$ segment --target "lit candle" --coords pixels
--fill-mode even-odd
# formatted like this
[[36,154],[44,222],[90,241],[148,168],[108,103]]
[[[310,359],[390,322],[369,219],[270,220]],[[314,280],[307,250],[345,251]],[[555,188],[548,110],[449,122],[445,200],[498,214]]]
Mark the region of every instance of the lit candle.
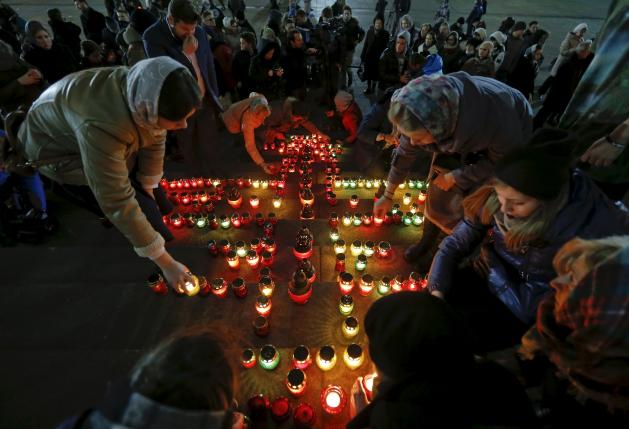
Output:
[[363,271],[366,269],[367,265],[367,257],[362,254],[357,257],[355,264],[355,269],[358,271]]
[[337,195],[333,192],[327,192],[326,195],[326,200],[329,204],[331,206],[336,206],[338,201],[337,200]]
[[239,228],[241,226],[241,222],[239,213],[236,213],[236,212],[231,215],[231,225],[235,227],[235,228]]
[[405,193],[403,197],[403,204],[406,205],[410,205],[412,201],[412,197],[410,193]]
[[218,229],[219,225],[216,215],[212,213],[213,214],[208,214],[207,218],[208,220],[208,224],[211,229]]
[[261,262],[263,266],[268,267],[272,265],[274,261],[273,253],[267,250],[264,250],[261,254]]
[[358,195],[353,194],[355,195],[351,195],[349,202],[350,207],[355,209],[356,208],[358,207],[359,203],[359,199]]
[[307,204],[311,206],[313,205],[314,201],[314,195],[311,190],[310,188],[304,188],[300,193],[300,201],[302,205],[306,205]]
[[256,302],[255,307],[258,314],[262,316],[268,317],[270,313],[272,307],[272,303],[270,298],[266,296],[262,295],[261,295],[256,298]]
[[243,367],[248,369],[252,368],[256,365],[257,361],[256,355],[255,353],[252,349],[248,348],[243,351],[241,358],[241,363]]
[[344,353],[344,361],[346,365],[349,369],[354,370],[360,367],[364,360],[364,356],[362,348],[359,344],[351,343],[346,349]]
[[286,385],[291,394],[295,396],[299,396],[303,394],[305,390],[306,386],[306,374],[301,369],[295,368],[289,371],[286,378]]
[[344,226],[350,226],[352,223],[353,218],[351,214],[348,212],[346,212],[343,217],[343,219],[342,221]]
[[334,244],[334,250],[336,254],[343,253],[345,253],[346,249],[346,245],[344,240],[342,239],[338,239]]
[[264,345],[260,352],[260,358],[259,363],[262,368],[266,370],[274,370],[278,365],[280,361],[280,354],[274,346],[270,345]]
[[379,227],[380,225],[381,227],[384,221],[384,218],[378,216],[374,216],[373,221],[374,225]]
[[402,276],[401,275],[397,275],[391,282],[391,288],[394,293],[399,292],[403,290],[404,280]]
[[325,371],[329,371],[335,366],[336,362],[336,355],[333,346],[329,345],[324,345],[326,346],[321,347],[317,354],[316,361],[317,365],[321,370]]
[[311,220],[315,218],[315,213],[310,204],[306,203],[307,204],[304,204],[300,214],[300,219],[305,220]]
[[260,180],[256,179],[255,178],[252,182],[252,184],[253,188],[258,189],[260,188]]
[[242,196],[236,188],[232,188],[227,197],[227,201],[230,206],[234,209],[237,209],[241,206],[242,202]]
[[362,252],[363,248],[362,246],[362,242],[359,240],[355,240],[352,244],[350,248],[351,255],[355,257],[359,256]]
[[335,212],[331,212],[329,216],[328,222],[330,227],[333,228],[337,228],[339,223],[338,214]]
[[341,237],[337,228],[332,228],[330,231],[330,238],[333,243],[334,243]]
[[402,219],[404,226],[408,226],[412,225],[412,220],[413,214],[410,212],[408,212],[403,215]]
[[350,294],[354,286],[354,282],[352,274],[347,272],[341,272],[338,277],[338,283],[342,294]]
[[325,412],[331,415],[336,415],[341,413],[346,405],[347,399],[346,395],[343,389],[339,386],[332,385],[328,385],[322,392],[321,399],[321,405]]
[[205,296],[209,294],[211,290],[210,286],[207,281],[207,279],[203,276],[197,276],[199,283],[200,292],[198,293],[202,296]]
[[224,229],[228,229],[229,228],[231,224],[230,220],[228,216],[224,214],[223,214],[219,216],[219,222],[220,226]]
[[207,225],[207,218],[203,215],[202,214],[198,216],[196,220],[196,224],[197,228],[201,229],[206,227]]
[[234,279],[231,283],[231,289],[233,290],[234,294],[237,298],[242,298],[246,297],[247,293],[247,288],[246,283],[243,278],[238,277]]
[[239,240],[235,242],[234,247],[235,245],[235,250],[238,256],[242,258],[246,257],[247,254],[246,245],[244,241]]
[[416,214],[418,212],[419,208],[417,204],[418,203],[412,203],[410,206],[409,210],[412,214]]
[[342,331],[345,338],[349,339],[354,338],[358,334],[359,330],[359,324],[357,319],[352,316],[348,316],[343,322],[342,327]]
[[252,323],[255,334],[260,337],[265,337],[269,334],[270,326],[267,318],[263,316],[257,316]]
[[187,192],[183,192],[180,196],[180,200],[183,205],[189,205],[191,202],[191,198],[189,193]]
[[423,218],[420,214],[416,213],[415,213],[412,220],[414,225],[416,226],[420,226],[423,222]]
[[279,209],[280,208],[282,204],[282,200],[281,196],[277,195],[273,198],[273,203],[272,201],[273,206],[275,209]]
[[378,257],[385,259],[389,257],[391,254],[391,245],[389,242],[385,241],[381,241],[378,245],[378,251],[377,253]]
[[373,276],[369,274],[364,274],[361,278],[359,285],[359,291],[360,295],[364,296],[368,296],[372,291],[374,287],[374,283]]
[[150,289],[155,293],[159,295],[163,295],[167,294],[168,290],[166,283],[160,273],[155,273],[148,277],[147,283]]
[[249,202],[252,208],[256,209],[259,205],[259,199],[256,195],[252,195],[249,199]]
[[240,261],[237,254],[235,250],[230,250],[226,256],[227,262],[229,266],[232,270],[238,270],[240,266]]
[[171,224],[176,228],[178,229],[184,226],[184,220],[177,212],[170,217],[170,224]]
[[293,354],[293,367],[303,370],[307,369],[311,364],[311,359],[310,355],[309,350],[305,345],[299,345],[294,349]]
[[418,291],[422,286],[422,278],[420,274],[416,272],[411,272],[408,279],[407,283],[407,290],[412,291]]
[[268,276],[265,276],[260,279],[258,286],[259,291],[263,296],[270,297],[273,295],[275,284],[272,279]]
[[358,212],[356,212],[353,216],[353,224],[354,226],[358,226],[362,225],[362,214]]
[[410,189],[415,189],[416,187],[416,181],[412,179],[408,179],[410,180],[407,180],[407,184]]
[[370,257],[374,255],[375,251],[375,244],[373,241],[369,240],[363,244],[363,254],[368,257]]
[[385,295],[389,293],[391,288],[390,284],[391,280],[390,278],[385,276],[379,282],[377,288],[378,293],[381,295]]
[[368,374],[363,377],[361,383],[366,394],[368,402],[369,400],[370,402],[373,398],[374,386],[375,382],[375,378],[377,378],[378,373],[371,373],[373,374]]
[[200,290],[200,286],[199,284],[198,277],[194,275],[191,275],[191,279],[186,281],[184,284],[183,288],[183,292],[188,296],[194,296],[198,294]]
[[246,260],[249,266],[253,269],[257,269],[259,265],[260,260],[260,256],[258,254],[255,250],[249,250],[246,256]]
[[354,302],[352,296],[348,294],[341,296],[339,304],[339,310],[341,314],[345,316],[349,316],[353,310],[354,306]]
[[214,280],[213,278],[211,285],[212,293],[217,296],[221,298],[225,298],[228,290],[228,285],[226,281],[222,278],[215,278]]
[[261,183],[262,190],[263,189],[268,189],[269,183],[267,180],[263,180]]
[[369,213],[366,213],[362,215],[362,224],[366,226],[370,226],[373,222],[373,214]]
[[343,183],[342,180],[343,179],[337,178],[334,181],[334,187],[337,188],[341,188]]
[[228,240],[224,239],[222,239],[218,242],[218,246],[221,253],[221,255],[222,253],[225,257],[227,254],[231,249],[231,244]]
[[277,251],[277,247],[276,243],[274,239],[270,237],[265,237],[263,240],[264,244],[264,248],[273,255],[275,255]]

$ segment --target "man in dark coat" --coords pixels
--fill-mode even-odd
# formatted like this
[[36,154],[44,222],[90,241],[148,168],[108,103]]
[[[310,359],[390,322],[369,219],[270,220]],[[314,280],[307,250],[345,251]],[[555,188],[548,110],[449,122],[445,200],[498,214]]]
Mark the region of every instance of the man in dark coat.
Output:
[[410,75],[407,73],[408,69],[408,59],[406,55],[407,49],[407,42],[405,36],[399,35],[396,40],[395,47],[385,49],[380,59],[379,64],[380,87],[381,91],[391,87],[399,87],[406,84],[410,79]]
[[349,87],[352,85],[353,77],[350,67],[352,65],[354,53],[357,45],[362,41],[365,36],[365,32],[356,18],[352,17],[352,11],[351,7],[346,5],[343,9],[342,18],[343,23],[340,31],[342,35],[341,39],[342,43],[343,56],[341,64],[341,87]]
[[240,36],[240,49],[236,54],[233,61],[232,68],[237,84],[237,89],[238,95],[240,100],[247,98],[252,90],[252,84],[249,73],[250,66],[252,58],[255,56],[256,52],[255,48],[256,42],[255,34],[250,32],[243,32]]
[[378,65],[381,54],[386,49],[389,38],[389,32],[384,29],[384,18],[379,15],[374,18],[372,27],[368,31],[363,46],[361,54],[361,63],[363,67],[363,80],[366,80],[368,85],[365,94],[371,94],[375,89],[376,84],[379,79],[379,72]]
[[199,17],[194,7],[189,0],[172,0],[168,9],[168,15],[154,24],[146,30],[143,36],[145,49],[149,57],[169,56],[184,65],[197,79],[202,94],[203,104],[189,120],[187,128],[175,132],[177,140],[183,153],[190,174],[207,176],[218,173],[215,168],[218,164],[216,153],[216,132],[215,113],[223,111],[218,96],[218,87],[213,55],[206,35],[203,29],[197,24]]
[[281,60],[282,67],[284,71],[285,89],[287,95],[296,97],[300,99],[305,99],[306,93],[307,70],[306,63],[307,53],[304,47],[304,41],[300,30],[292,29],[287,36],[288,46],[286,46],[286,52],[284,56]]
[[84,35],[88,39],[100,44],[102,41],[102,32],[106,27],[105,16],[101,13],[91,8],[86,0],[75,0],[74,3],[77,9],[81,11],[81,15],[80,17]]
[[58,8],[48,9],[47,13],[49,18],[48,22],[52,30],[55,39],[69,48],[75,59],[78,62],[81,56],[81,41],[80,37],[81,33],[81,28],[73,23],[65,21],[62,16],[61,12]]

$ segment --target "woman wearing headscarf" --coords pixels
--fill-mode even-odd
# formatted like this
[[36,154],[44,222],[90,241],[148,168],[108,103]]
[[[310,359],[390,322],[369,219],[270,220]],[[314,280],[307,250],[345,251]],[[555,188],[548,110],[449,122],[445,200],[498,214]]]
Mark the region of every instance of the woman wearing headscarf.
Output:
[[534,44],[529,47],[519,61],[511,75],[509,75],[507,82],[510,86],[521,91],[528,100],[532,100],[532,95],[534,91],[535,79],[539,71],[540,66],[543,60],[543,46],[541,45]]
[[38,22],[29,21],[29,30],[26,37],[30,47],[24,55],[25,61],[37,67],[42,73],[45,80],[52,84],[78,69],[77,61],[71,52],[66,46],[56,43],[52,38],[49,32]]
[[[570,132],[557,129],[543,129],[536,132],[529,143],[508,153],[497,162],[493,179],[464,200],[465,218],[441,244],[432,264],[427,287],[432,293],[445,298],[465,319],[476,336],[478,351],[487,351],[513,346],[534,322],[540,301],[551,292],[550,283],[554,276],[552,258],[566,242],[577,236],[588,239],[629,233],[629,215],[617,207],[582,173],[570,169],[571,151],[576,139]],[[472,258],[471,267],[461,268],[460,263],[467,258]],[[473,253],[480,244],[480,255],[476,258]]]
[[441,49],[440,54],[443,60],[443,73],[446,74],[459,71],[458,64],[464,53],[460,46],[458,33],[452,30],[448,35]]
[[577,49],[581,43],[585,41],[584,37],[590,27],[585,23],[580,23],[570,32],[566,36],[560,45],[559,54],[552,68],[549,76],[541,86],[538,91],[540,95],[545,94],[551,86],[562,64],[568,61],[577,51]]
[[[173,237],[163,223],[161,211],[168,210],[167,201],[158,185],[163,173],[166,131],[187,127],[187,120],[200,105],[200,92],[195,78],[179,63],[167,57],[141,61],[131,68],[118,67],[84,70],[53,85],[38,98],[26,115],[20,127],[15,121],[7,128],[18,128],[16,144],[25,160],[93,211],[107,217],[130,242],[139,256],[151,259],[160,267],[170,285],[180,291],[190,278],[189,269],[171,257],[164,247],[165,240]],[[86,104],[86,94],[89,94],[90,102]]]
[[365,330],[369,340],[370,356],[377,369],[377,376],[374,380],[374,396],[370,404],[366,397],[361,376],[353,386],[349,410],[355,409],[358,413],[347,425],[347,429],[385,429],[439,427],[507,427],[522,428],[535,426],[535,418],[527,396],[515,377],[502,367],[492,362],[474,358],[470,347],[469,334],[464,323],[447,303],[427,294],[412,292],[402,292],[382,298],[373,303],[365,317]]
[[629,426],[629,366],[625,364],[629,357],[629,282],[629,236],[616,236],[595,240],[573,239],[563,246],[552,261],[557,275],[550,283],[554,293],[548,294],[540,303],[536,323],[522,339],[520,351],[523,374],[542,383],[543,401],[550,411],[549,423],[554,427],[593,427],[620,428]]
[[395,152],[384,195],[375,203],[374,214],[381,217],[392,208],[394,192],[409,173],[415,159],[422,150],[433,152],[433,158],[425,214],[424,231],[420,242],[405,251],[406,260],[417,265],[419,272],[427,271],[439,241],[440,232],[449,234],[463,216],[461,205],[463,196],[470,193],[492,176],[495,163],[508,151],[527,142],[532,132],[532,109],[521,93],[494,79],[469,75],[463,71],[434,78],[418,77],[393,95],[388,117],[404,136]]
[[472,75],[479,76],[492,77],[496,76],[494,63],[491,57],[491,53],[493,49],[493,43],[489,41],[485,41],[480,44],[478,48],[478,55],[470,59],[463,65],[462,70]]

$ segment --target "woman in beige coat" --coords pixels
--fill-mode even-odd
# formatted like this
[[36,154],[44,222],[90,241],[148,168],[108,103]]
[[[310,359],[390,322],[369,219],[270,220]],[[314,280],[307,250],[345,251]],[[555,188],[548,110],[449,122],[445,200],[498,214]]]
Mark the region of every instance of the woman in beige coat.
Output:
[[104,214],[130,241],[138,255],[153,260],[161,269],[170,285],[179,291],[191,278],[188,268],[171,257],[164,247],[168,232],[161,221],[155,197],[163,169],[166,131],[186,128],[188,119],[200,105],[200,92],[195,78],[179,63],[165,56],[138,62],[133,68],[121,67],[89,69],[69,76],[53,85],[37,99],[26,116],[18,131],[18,145],[24,157],[44,175],[63,186],[72,187],[89,205],[90,199],[98,205]]

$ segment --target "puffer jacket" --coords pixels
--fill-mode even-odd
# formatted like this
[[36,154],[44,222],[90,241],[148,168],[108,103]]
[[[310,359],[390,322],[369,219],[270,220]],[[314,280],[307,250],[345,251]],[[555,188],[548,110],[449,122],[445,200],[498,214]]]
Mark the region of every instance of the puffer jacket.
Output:
[[163,250],[163,239],[151,226],[136,201],[135,194],[129,179],[130,172],[138,165],[137,177],[144,188],[155,188],[163,174],[163,164],[165,145],[165,132],[157,134],[136,125],[132,117],[128,99],[126,81],[130,70],[126,66],[85,70],[71,75],[52,86],[39,97],[33,105],[19,131],[18,138],[26,156],[31,161],[41,161],[59,157],[68,157],[63,162],[41,166],[38,171],[56,182],[74,185],[89,185],[106,216],[131,242],[140,256],[150,257]]
[[451,287],[452,275],[460,261],[464,258],[471,255],[477,245],[483,242],[481,253],[482,265],[488,267],[487,284],[490,290],[494,294],[525,324],[534,324],[538,303],[550,290],[549,282],[555,277],[552,261],[559,248],[572,238],[594,239],[614,235],[629,234],[629,214],[619,209],[595,186],[591,180],[579,172],[574,172],[571,178],[567,203],[561,210],[541,240],[526,246],[516,252],[507,249],[502,231],[493,220],[490,225],[482,225],[465,219],[459,223],[450,236],[443,240],[433,261],[427,285],[431,291],[436,290],[446,294]]

